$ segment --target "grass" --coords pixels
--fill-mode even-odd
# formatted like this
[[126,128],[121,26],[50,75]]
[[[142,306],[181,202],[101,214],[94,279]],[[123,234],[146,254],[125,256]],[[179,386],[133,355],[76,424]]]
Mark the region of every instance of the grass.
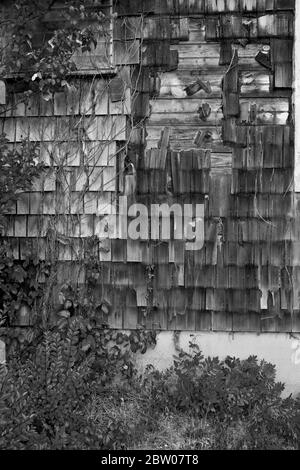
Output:
[[167,410],[163,413],[153,413],[153,410],[149,410],[147,400],[132,391],[118,390],[112,389],[93,397],[86,410],[87,418],[99,427],[105,435],[112,432],[111,426],[113,422],[116,434],[123,439],[123,447],[133,450],[169,450],[192,449],[207,449],[211,447],[213,439],[211,427],[204,420],[200,420],[179,412],[174,413]]

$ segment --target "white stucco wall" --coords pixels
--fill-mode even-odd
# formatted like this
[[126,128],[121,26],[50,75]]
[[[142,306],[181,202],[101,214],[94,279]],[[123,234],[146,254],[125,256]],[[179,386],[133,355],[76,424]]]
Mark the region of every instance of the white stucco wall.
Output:
[[[300,335],[296,335],[292,337],[288,334],[281,334],[269,333],[265,334],[245,333],[236,333],[232,334],[213,332],[202,332],[196,333],[180,332],[178,346],[188,351],[190,341],[194,340],[199,346],[204,355],[209,356],[218,356],[223,359],[228,355],[238,357],[243,359],[255,354],[258,358],[263,359],[276,365],[277,373],[277,379],[286,385],[286,394],[296,394],[300,393]],[[156,347],[147,351],[145,355],[141,355],[138,360],[139,367],[142,369],[148,364],[152,364],[160,369],[166,368],[172,364],[173,356],[176,352],[173,332],[159,332]]]

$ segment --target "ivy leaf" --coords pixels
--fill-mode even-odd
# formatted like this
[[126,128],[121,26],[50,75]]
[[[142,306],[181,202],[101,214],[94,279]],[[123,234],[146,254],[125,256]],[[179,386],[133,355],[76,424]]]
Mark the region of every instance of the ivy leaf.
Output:
[[37,78],[42,79],[42,74],[39,72],[38,72],[34,74],[31,79],[33,81],[35,81]]
[[22,267],[17,265],[13,269],[12,275],[12,279],[19,283],[25,282],[24,281],[27,276],[26,272]]

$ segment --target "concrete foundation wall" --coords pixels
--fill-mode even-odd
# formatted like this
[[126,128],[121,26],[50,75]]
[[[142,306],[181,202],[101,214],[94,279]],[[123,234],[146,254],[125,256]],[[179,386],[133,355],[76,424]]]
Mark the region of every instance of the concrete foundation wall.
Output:
[[156,347],[154,349],[147,351],[145,355],[141,355],[138,360],[139,367],[142,369],[148,364],[152,364],[156,367],[161,370],[170,366],[173,360],[173,355],[177,353],[176,346],[188,351],[190,341],[194,341],[199,345],[201,350],[205,356],[218,356],[224,359],[227,355],[238,357],[244,359],[252,355],[256,355],[259,359],[263,359],[276,365],[277,373],[277,379],[286,385],[285,394],[296,394],[300,393],[300,335],[296,335],[292,337],[288,334],[270,334],[240,333],[230,334],[226,333],[206,332],[193,333],[185,332],[178,333],[168,332],[162,332],[158,334]]

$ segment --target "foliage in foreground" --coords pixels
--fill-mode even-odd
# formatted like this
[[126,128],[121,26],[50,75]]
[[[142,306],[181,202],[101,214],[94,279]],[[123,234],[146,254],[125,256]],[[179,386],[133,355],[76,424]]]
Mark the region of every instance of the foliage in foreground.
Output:
[[149,397],[150,406],[158,413],[167,410],[172,413],[189,414],[194,421],[189,430],[196,448],[237,449],[262,449],[295,448],[297,441],[297,428],[298,406],[296,401],[292,397],[284,398],[280,397],[285,387],[275,379],[276,373],[275,366],[252,356],[245,360],[228,357],[222,361],[217,358],[205,358],[201,353],[197,345],[191,344],[191,353],[182,352],[175,358],[173,366],[164,372],[149,369],[144,385],[145,390]]
[[299,420],[299,405],[296,399],[280,397],[285,386],[275,381],[275,367],[252,356],[245,361],[227,357],[224,361],[204,357],[196,346],[192,345],[189,353],[180,352],[172,367],[161,373],[150,366],[142,377],[137,375],[132,354],[138,341],[142,345],[139,352],[145,352],[145,346],[155,340],[144,331],[128,334],[106,330],[95,331],[95,347],[86,352],[87,325],[82,318],[75,317],[59,328],[39,332],[35,339],[34,347],[11,359],[7,368],[2,367],[0,378],[0,449],[120,449],[129,448],[152,449],[295,449],[298,441],[297,424]]
[[[64,321],[56,327],[46,330],[32,330],[30,341],[23,342],[23,348],[15,350],[6,367],[2,365],[0,371],[0,449],[98,449],[114,447],[119,438],[106,427],[100,426],[87,416],[86,411],[87,404],[96,396],[102,393],[106,388],[117,384],[123,387],[131,385],[134,374],[134,368],[130,351],[145,351],[145,345],[153,343],[155,338],[152,332],[138,331],[127,334],[106,329],[91,331],[89,323],[83,317],[75,317]],[[114,422],[108,425],[114,430]]]

